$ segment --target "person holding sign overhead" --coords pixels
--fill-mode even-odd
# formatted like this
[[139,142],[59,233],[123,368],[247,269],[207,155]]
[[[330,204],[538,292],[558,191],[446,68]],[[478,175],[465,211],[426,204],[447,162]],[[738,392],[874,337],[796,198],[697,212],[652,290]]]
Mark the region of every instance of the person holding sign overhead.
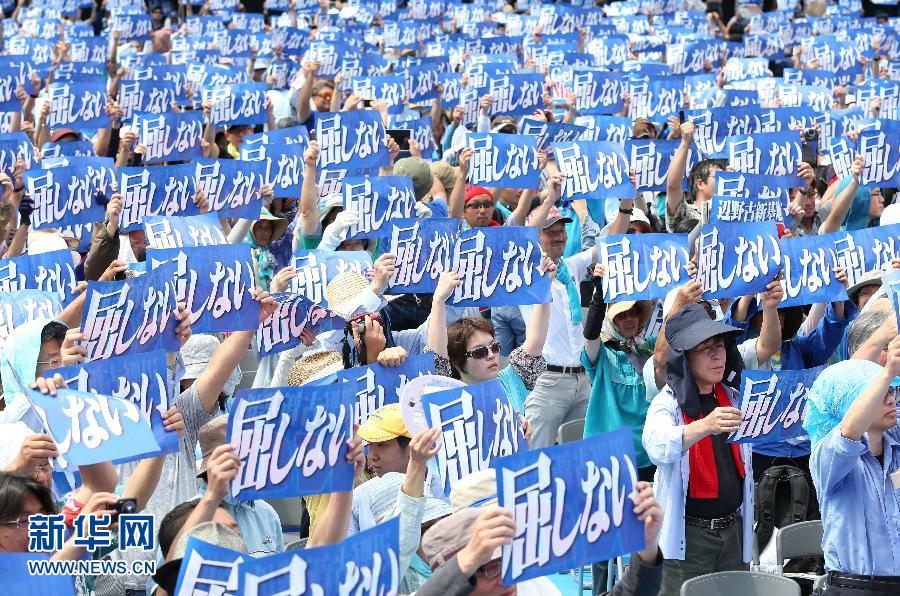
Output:
[[712,572],[747,569],[752,554],[754,488],[750,445],[726,444],[726,435],[740,428],[741,413],[738,407],[738,392],[724,383],[740,371],[740,362],[728,362],[734,351],[734,336],[738,329],[713,320],[702,306],[692,303],[669,316],[665,324],[665,336],[670,348],[667,364],[666,386],[654,399],[649,409],[643,435],[643,445],[657,469],[654,486],[667,514],[661,533],[661,547],[665,558],[661,596],[677,596],[685,580]]
[[866,360],[847,360],[828,367],[820,375],[810,389],[807,415],[803,424],[812,442],[811,473],[820,498],[824,534],[822,543],[828,575],[824,595],[852,595],[883,596],[900,593],[900,430],[897,426],[897,394],[896,379],[900,372],[900,337],[895,335],[888,346],[885,367]]

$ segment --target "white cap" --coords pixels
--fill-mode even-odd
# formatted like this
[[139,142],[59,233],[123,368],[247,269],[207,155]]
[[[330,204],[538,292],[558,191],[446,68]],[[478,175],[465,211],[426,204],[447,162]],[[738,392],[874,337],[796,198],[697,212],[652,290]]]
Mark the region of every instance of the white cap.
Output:
[[883,212],[880,218],[880,225],[890,225],[900,223],[900,204],[894,203],[884,208]]

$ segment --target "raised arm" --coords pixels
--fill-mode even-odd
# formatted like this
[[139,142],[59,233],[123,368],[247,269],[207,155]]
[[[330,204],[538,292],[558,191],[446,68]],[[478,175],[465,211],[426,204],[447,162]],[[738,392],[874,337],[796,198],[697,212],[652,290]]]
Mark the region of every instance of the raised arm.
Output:
[[857,441],[869,430],[873,423],[882,413],[885,397],[894,380],[900,373],[900,336],[895,336],[888,346],[886,365],[882,372],[878,374],[866,388],[852,403],[840,423],[841,435],[846,438]]
[[428,346],[436,355],[446,358],[448,357],[448,347],[446,302],[461,282],[460,274],[444,270],[439,279],[438,284],[432,299],[432,304],[428,328]]
[[[308,548],[339,543],[347,536],[352,510],[352,491],[331,493],[327,504],[306,544]],[[358,478],[365,468],[365,454],[361,439],[355,436],[347,442],[348,450],[346,460],[354,465],[354,478]]]
[[843,224],[850,209],[854,201],[856,193],[859,187],[859,179],[862,174],[865,164],[864,157],[860,155],[855,158],[851,167],[851,177],[847,185],[833,201],[830,212],[820,227],[818,233],[820,235],[838,231]]
[[297,121],[302,123],[307,121],[311,114],[310,102],[312,97],[312,90],[316,73],[320,67],[319,61],[307,61],[302,64],[301,71],[304,76],[304,80],[299,92],[296,107],[297,117]]
[[666,205],[668,216],[675,216],[679,205],[684,201],[684,193],[682,189],[682,182],[686,173],[687,157],[692,144],[696,128],[693,122],[688,121],[681,124],[681,141],[670,162],[667,174]]
[[469,147],[465,147],[460,151],[459,158],[458,174],[453,188],[450,195],[448,206],[449,217],[454,218],[459,218],[463,216],[465,207],[465,189],[467,181],[468,169],[469,161],[473,153],[473,149]]
[[316,140],[311,140],[304,154],[305,169],[301,192],[299,209],[300,217],[299,228],[301,233],[308,236],[316,234],[319,225],[318,212],[318,206],[317,163],[319,155],[319,147]]
[[[551,308],[552,304],[552,300],[545,303],[535,305],[532,311],[528,326],[526,328],[526,336],[522,346],[525,353],[531,356],[540,356],[543,352],[544,345],[548,334]],[[549,283],[551,288],[556,275],[557,264],[547,257],[544,257],[541,268],[549,278]]]
[[767,289],[763,296],[763,306],[762,325],[756,347],[757,362],[761,364],[766,362],[776,353],[780,351],[782,340],[782,331],[778,313],[778,306],[783,298],[783,291],[779,277],[767,284]]

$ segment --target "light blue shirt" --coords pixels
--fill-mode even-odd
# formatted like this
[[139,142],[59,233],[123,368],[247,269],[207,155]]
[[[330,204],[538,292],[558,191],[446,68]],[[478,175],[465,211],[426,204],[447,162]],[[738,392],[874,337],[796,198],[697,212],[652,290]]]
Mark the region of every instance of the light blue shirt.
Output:
[[883,467],[871,452],[866,435],[859,442],[842,436],[839,425],[813,447],[810,463],[811,474],[818,494],[824,527],[823,548],[827,570],[861,575],[900,576],[900,490],[893,487],[890,474],[900,468],[900,428],[894,427],[883,434],[884,463]]
[[[659,540],[661,549],[666,559],[685,560],[685,525],[684,514],[690,475],[689,450],[682,450],[682,439],[684,423],[682,412],[671,390],[667,385],[653,400],[648,411],[642,438],[643,444],[651,461],[657,466],[654,482],[654,493],[666,512]],[[754,488],[751,445],[746,443],[740,446],[744,469],[743,502],[741,508],[743,536],[743,560],[748,563],[752,560],[754,509]],[[726,386],[731,401],[737,407],[736,392]]]

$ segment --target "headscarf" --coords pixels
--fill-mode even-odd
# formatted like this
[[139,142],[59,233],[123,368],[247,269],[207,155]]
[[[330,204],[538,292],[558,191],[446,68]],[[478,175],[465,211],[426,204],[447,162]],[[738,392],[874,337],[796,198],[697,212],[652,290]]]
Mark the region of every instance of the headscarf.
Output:
[[803,425],[809,436],[812,445],[816,444],[838,426],[852,403],[884,369],[874,362],[860,359],[852,359],[839,362],[823,370],[813,384],[808,393],[808,406]]
[[635,305],[641,308],[639,324],[640,332],[632,338],[627,338],[620,333],[614,322],[614,309],[607,308],[602,325],[600,337],[604,343],[615,342],[626,354],[637,371],[641,371],[647,360],[652,356],[653,350],[644,336],[644,331],[652,309],[648,306],[642,306],[642,301],[636,301]]
[[15,376],[26,385],[34,380],[42,342],[41,338],[44,330],[49,324],[54,323],[65,327],[62,323],[43,318],[38,318],[18,326],[7,339],[2,351],[2,363],[0,363],[0,374],[2,378],[4,399],[6,407],[0,414],[0,422],[14,422],[22,419],[34,430],[41,427],[36,418],[23,419],[30,407],[30,402],[21,392]]

